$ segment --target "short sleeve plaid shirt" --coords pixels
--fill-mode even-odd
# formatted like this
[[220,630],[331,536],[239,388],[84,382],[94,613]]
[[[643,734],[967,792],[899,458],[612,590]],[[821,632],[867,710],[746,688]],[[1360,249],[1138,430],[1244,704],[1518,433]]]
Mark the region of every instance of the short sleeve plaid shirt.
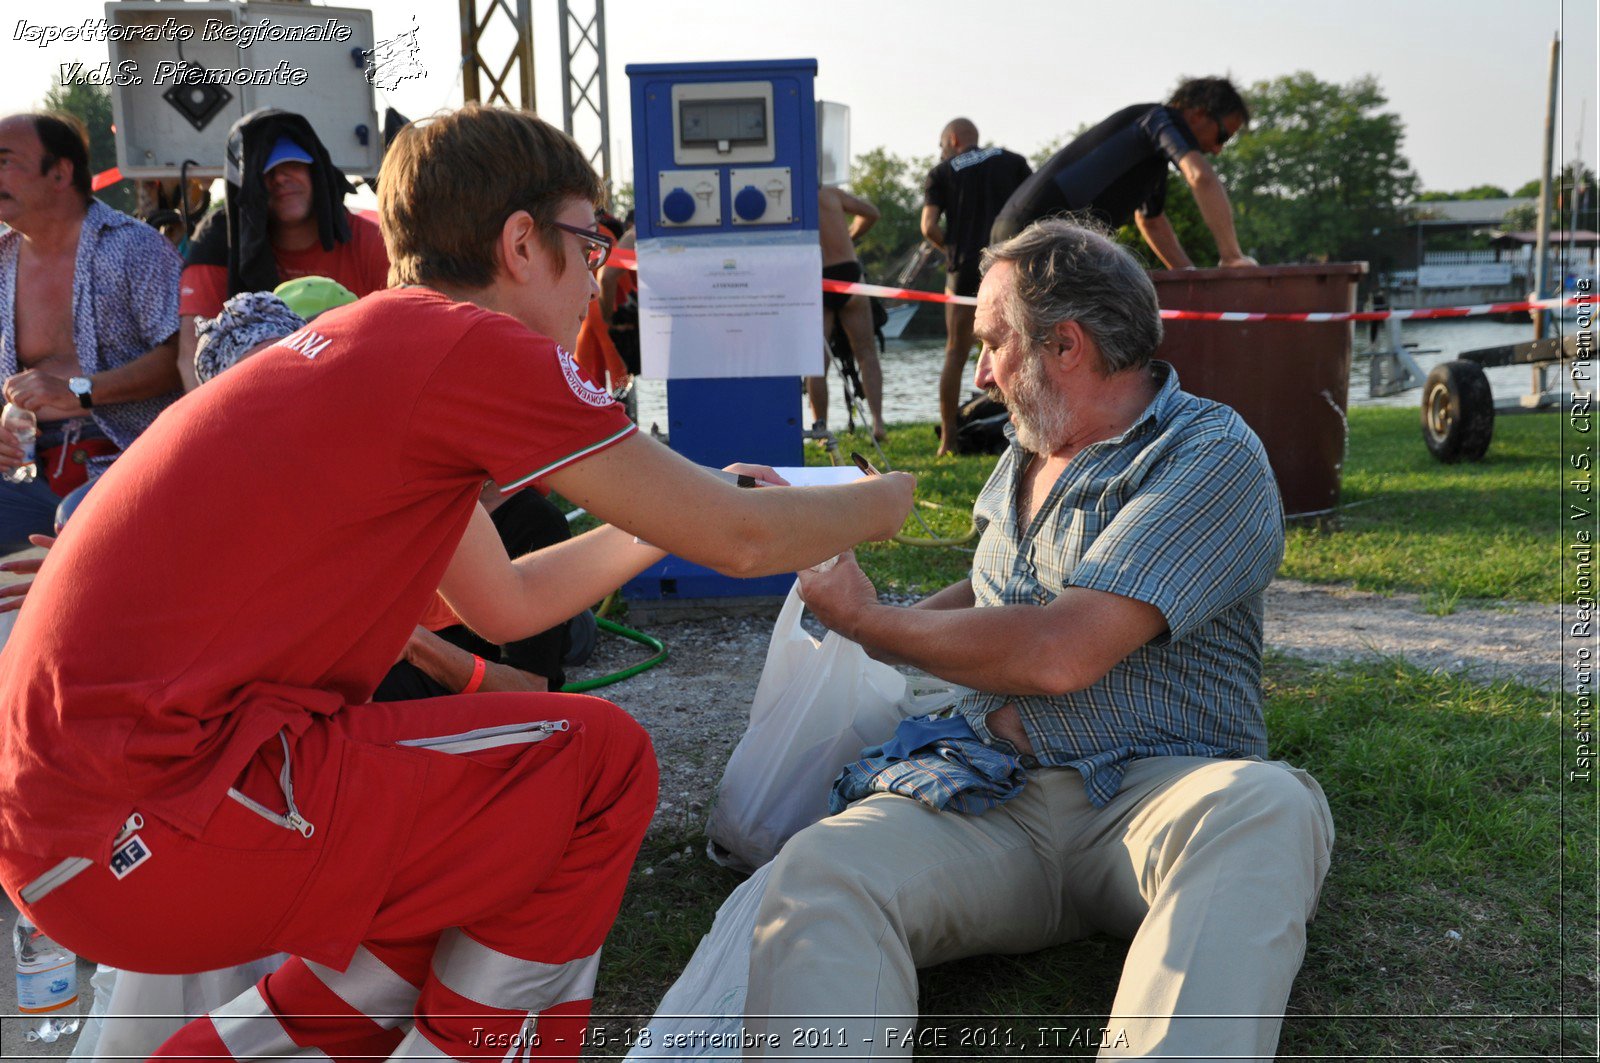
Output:
[[1101,807],[1116,794],[1129,761],[1152,756],[1242,757],[1266,754],[1261,684],[1263,593],[1283,556],[1282,505],[1263,446],[1231,408],[1182,392],[1171,365],[1153,362],[1158,393],[1136,423],[1120,436],[1089,446],[1073,459],[1026,530],[1017,521],[1018,482],[1030,459],[1008,426],[1009,447],[975,502],[975,521],[982,532],[971,575],[977,606],[1047,604],[1069,585],[1135,598],[1160,609],[1169,632],[1134,652],[1088,689],[1053,697],[981,692],[969,695],[956,705],[980,738],[1011,748],[986,728],[985,716],[1014,701],[1040,765],[1078,769],[1093,803]]

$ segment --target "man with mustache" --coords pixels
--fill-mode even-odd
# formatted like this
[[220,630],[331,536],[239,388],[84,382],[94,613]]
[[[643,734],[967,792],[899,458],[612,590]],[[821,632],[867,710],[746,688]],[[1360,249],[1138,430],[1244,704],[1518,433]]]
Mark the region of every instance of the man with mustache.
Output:
[[1262,595],[1283,554],[1282,508],[1261,443],[1229,408],[1182,392],[1172,366],[1151,359],[1162,335],[1154,287],[1130,254],[1097,231],[1051,219],[987,250],[976,318],[978,386],[996,389],[1012,408],[1011,444],[975,503],[981,537],[970,577],[907,609],[883,604],[850,555],[828,570],[801,573],[801,592],[819,619],[874,654],[973,688],[948,718],[915,718],[843,771],[833,791],[835,814],[796,835],[778,855],[756,920],[745,1021],[752,1041],[807,1025],[830,1030],[825,1056],[905,1058],[916,1021],[918,968],[980,953],[1023,953],[1104,931],[1132,941],[1104,1039],[1109,1055],[1271,1059],[1332,844],[1327,801],[1308,774],[1267,758],[1261,683]]
[[[36,447],[37,478],[27,483],[0,482],[0,552],[26,547],[28,535],[50,533],[61,498],[86,487],[177,397],[177,281],[181,260],[158,232],[92,197],[87,132],[74,116],[46,111],[0,118],[0,366],[5,400],[33,411],[41,425]],[[0,469],[9,470],[26,460],[11,431],[0,427]]]

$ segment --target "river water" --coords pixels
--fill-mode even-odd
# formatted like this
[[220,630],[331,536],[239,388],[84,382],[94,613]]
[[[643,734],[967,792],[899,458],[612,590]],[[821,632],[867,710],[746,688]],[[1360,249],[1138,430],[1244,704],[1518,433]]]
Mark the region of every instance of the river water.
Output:
[[[883,359],[885,417],[890,423],[937,422],[937,381],[943,359],[943,337],[889,341]],[[1531,323],[1504,323],[1482,318],[1401,322],[1402,342],[1435,352],[1414,354],[1424,376],[1434,364],[1459,357],[1462,352],[1484,347],[1525,341],[1534,338]],[[1367,323],[1355,323],[1349,401],[1350,407],[1375,406],[1418,407],[1420,400],[1420,388],[1379,399],[1369,398],[1369,351]],[[1497,402],[1514,399],[1529,392],[1532,372],[1528,365],[1492,368],[1486,371]],[[656,380],[641,380],[639,390],[640,423],[647,427],[654,421],[666,428],[665,384]],[[845,425],[843,398],[837,372],[830,372],[830,425],[837,430]],[[1386,331],[1379,330],[1379,342],[1386,345]],[[1574,327],[1569,320],[1563,327],[1568,330]],[[803,415],[808,425],[810,419],[808,410]]]

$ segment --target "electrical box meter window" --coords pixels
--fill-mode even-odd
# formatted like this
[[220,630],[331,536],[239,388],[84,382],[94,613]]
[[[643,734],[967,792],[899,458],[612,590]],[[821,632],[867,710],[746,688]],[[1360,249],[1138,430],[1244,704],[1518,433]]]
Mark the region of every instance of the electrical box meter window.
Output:
[[732,144],[767,143],[768,120],[765,100],[685,101],[679,105],[679,127],[680,143],[686,147],[716,144],[720,152],[730,151]]
[[773,85],[771,81],[752,82],[716,82],[672,85],[670,94],[673,124],[673,154],[675,165],[723,165],[731,163],[770,162],[776,157],[773,136]]

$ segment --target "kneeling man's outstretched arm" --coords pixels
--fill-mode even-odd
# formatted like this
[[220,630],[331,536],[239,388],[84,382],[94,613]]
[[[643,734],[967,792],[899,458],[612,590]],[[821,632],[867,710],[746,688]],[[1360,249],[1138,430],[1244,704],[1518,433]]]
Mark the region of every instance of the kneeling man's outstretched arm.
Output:
[[464,623],[485,639],[502,645],[537,633],[565,621],[595,603],[666,554],[662,550],[638,543],[632,535],[609,525],[540,549],[512,562],[486,510],[478,505],[439,586],[440,593]]

